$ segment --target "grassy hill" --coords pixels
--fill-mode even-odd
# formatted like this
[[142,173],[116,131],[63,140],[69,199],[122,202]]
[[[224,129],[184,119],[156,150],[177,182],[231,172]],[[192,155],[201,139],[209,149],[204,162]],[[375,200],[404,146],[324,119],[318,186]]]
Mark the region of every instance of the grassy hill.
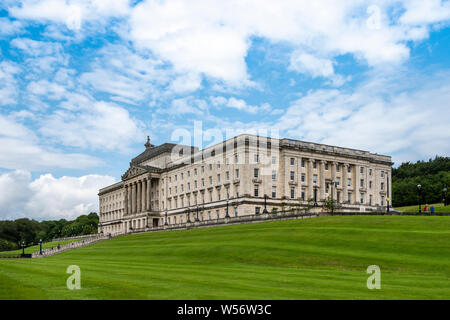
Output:
[[[450,217],[370,216],[344,216],[260,223],[178,231],[172,231],[123,236],[79,249],[66,252],[42,259],[0,259],[0,299],[288,299],[450,299]],[[78,265],[81,269],[81,290],[70,291],[66,287],[68,265]],[[367,290],[367,266],[376,264],[381,267],[381,290]]]
[[[436,203],[434,204],[428,204],[428,207],[431,207],[433,205],[435,209],[435,213],[450,213],[450,205],[445,207],[443,203]],[[413,206],[396,207],[393,209],[406,213],[418,213],[418,209],[419,209],[418,205],[411,205]],[[424,212],[424,204],[422,204],[421,207],[422,212]],[[430,213],[430,209],[428,209],[428,213]]]

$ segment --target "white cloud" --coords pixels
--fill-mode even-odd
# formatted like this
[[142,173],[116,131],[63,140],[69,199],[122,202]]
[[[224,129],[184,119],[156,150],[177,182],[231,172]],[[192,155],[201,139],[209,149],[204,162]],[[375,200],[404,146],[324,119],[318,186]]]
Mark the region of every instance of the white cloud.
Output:
[[271,106],[267,103],[264,103],[259,106],[247,104],[245,100],[235,98],[231,97],[227,99],[221,96],[217,96],[215,97],[210,97],[210,100],[213,106],[220,107],[224,106],[236,109],[245,112],[249,113],[254,114],[261,112],[268,112],[271,110]]
[[23,125],[10,118],[0,115],[0,168],[12,169],[39,170],[53,168],[82,169],[101,165],[102,163],[99,159],[87,155],[75,153],[67,153],[42,145],[34,133]]
[[0,105],[12,105],[17,103],[18,89],[18,83],[15,77],[20,71],[19,67],[15,63],[4,61],[0,61]]
[[45,118],[42,122],[39,131],[45,136],[52,139],[61,144],[67,146],[106,150],[117,150],[121,152],[127,151],[129,144],[145,136],[142,130],[142,126],[140,122],[132,118],[127,110],[117,105],[111,103],[91,101],[87,104],[78,109],[76,105],[71,111],[63,110],[58,110]]
[[328,59],[322,59],[306,53],[296,52],[291,55],[290,68],[291,68],[299,72],[309,74],[313,77],[329,77],[334,75],[334,71],[333,62]]
[[[385,154],[393,155],[394,161],[398,163],[402,161],[424,159],[438,155],[450,155],[450,132],[447,127],[450,122],[450,110],[447,105],[450,100],[450,87],[444,79],[448,79],[448,75],[437,75],[434,79],[422,78],[405,80],[408,76],[383,79],[383,75],[379,75],[351,92],[346,92],[333,89],[312,91],[292,104],[276,125],[287,132],[288,136],[316,142],[362,149]],[[414,83],[418,88],[410,88],[401,84]]]
[[92,211],[98,212],[98,198],[97,194],[99,189],[115,182],[114,178],[109,176],[95,175],[89,175],[78,177],[72,177],[64,176],[60,178],[56,178],[50,174],[45,174],[32,181],[29,171],[18,170],[0,175],[0,211],[0,219],[13,219],[24,217],[39,219],[73,219],[82,214],[86,214]]
[[3,17],[0,17],[0,36],[9,36],[17,34],[21,32],[23,32],[22,31],[24,27],[23,23],[17,20],[11,20],[7,18]]
[[[327,76],[333,73],[330,58],[348,53],[372,66],[401,63],[409,57],[409,49],[406,42],[410,40],[417,41],[428,36],[428,27],[448,21],[448,2],[433,0],[431,4],[423,5],[421,1],[385,1],[361,0],[341,2],[329,0],[312,2],[308,0],[290,1],[225,1],[189,0],[154,1],[148,0],[140,3],[134,7],[129,21],[131,38],[138,48],[150,49],[160,57],[172,63],[176,70],[202,73],[209,77],[240,85],[248,80],[245,59],[248,51],[250,38],[254,36],[266,38],[274,43],[287,43],[300,52],[309,53],[308,60],[314,62],[315,66],[301,66],[313,75]],[[404,12],[398,15],[399,7],[405,8]],[[329,57],[326,62],[321,57]]]
[[17,18],[35,20],[45,22],[49,21],[64,24],[68,29],[76,31],[80,30],[84,22],[95,23],[105,23],[109,17],[122,17],[127,15],[129,11],[129,0],[69,0],[65,1],[55,0],[22,0],[20,6],[9,7],[9,11],[11,15]]

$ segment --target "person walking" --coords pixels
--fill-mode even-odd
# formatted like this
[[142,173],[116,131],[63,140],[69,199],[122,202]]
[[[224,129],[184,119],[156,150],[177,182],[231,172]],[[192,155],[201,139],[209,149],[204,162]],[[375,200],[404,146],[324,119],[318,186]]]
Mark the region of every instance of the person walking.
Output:
[[424,212],[428,212],[428,204],[426,204],[424,208]]
[[433,205],[431,205],[430,209],[430,213],[433,214],[434,214],[435,209]]

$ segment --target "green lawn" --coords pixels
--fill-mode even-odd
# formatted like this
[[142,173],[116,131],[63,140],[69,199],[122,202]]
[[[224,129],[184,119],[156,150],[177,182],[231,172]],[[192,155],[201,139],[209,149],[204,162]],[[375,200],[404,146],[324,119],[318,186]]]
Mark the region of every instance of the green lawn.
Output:
[[[437,203],[435,204],[428,204],[429,208],[432,205],[433,205],[435,209],[435,213],[450,213],[450,205],[446,206],[445,207],[443,203]],[[419,210],[418,203],[417,205],[400,207],[396,207],[393,209],[406,213],[418,213],[418,208]],[[423,212],[425,204],[422,204],[421,207],[422,212]],[[428,212],[430,212],[430,209],[428,209]]]
[[[69,243],[78,241],[82,241],[84,239],[78,239],[74,240],[69,240],[54,242],[46,242],[42,244],[43,249],[56,248],[57,244],[61,244],[61,245]],[[0,257],[2,256],[6,256],[19,255],[23,252],[21,248],[17,250],[5,251],[0,251]],[[31,246],[25,248],[25,253],[28,254],[36,252],[38,252],[40,248],[40,244]]]
[[[0,259],[0,299],[7,299],[450,299],[450,217],[378,216],[339,216],[275,222],[269,222],[178,231],[171,231],[123,236],[41,259]],[[81,269],[81,290],[70,291],[66,287],[66,270],[69,265],[78,265]],[[381,269],[381,290],[367,290],[366,283],[368,276],[366,270],[369,265],[378,265]]]

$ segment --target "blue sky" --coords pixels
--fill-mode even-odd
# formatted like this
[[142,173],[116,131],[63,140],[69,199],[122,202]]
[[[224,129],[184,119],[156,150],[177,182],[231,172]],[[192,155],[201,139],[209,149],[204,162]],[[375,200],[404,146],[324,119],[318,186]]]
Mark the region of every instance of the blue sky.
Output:
[[[0,219],[26,216],[38,219],[71,218],[97,208],[97,189],[120,179],[131,158],[141,152],[147,135],[151,135],[152,143],[179,142],[174,138],[180,130],[193,133],[195,120],[206,130],[214,130],[240,132],[275,130],[284,137],[361,149],[392,156],[395,163],[425,159],[439,155],[448,156],[450,149],[450,2],[437,0],[315,1],[187,1],[69,0],[13,1],[8,0],[0,2]],[[204,138],[200,147],[209,144]]]

